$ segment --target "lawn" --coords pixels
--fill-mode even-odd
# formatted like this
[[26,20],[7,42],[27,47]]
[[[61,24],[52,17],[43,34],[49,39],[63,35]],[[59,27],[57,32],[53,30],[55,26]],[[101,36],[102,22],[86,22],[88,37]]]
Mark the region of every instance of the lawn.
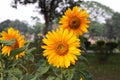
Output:
[[120,54],[113,54],[109,57],[108,61],[103,63],[99,63],[99,62],[95,54],[87,54],[84,56],[88,59],[89,63],[89,70],[92,75],[93,75],[93,79],[96,80],[120,80]]

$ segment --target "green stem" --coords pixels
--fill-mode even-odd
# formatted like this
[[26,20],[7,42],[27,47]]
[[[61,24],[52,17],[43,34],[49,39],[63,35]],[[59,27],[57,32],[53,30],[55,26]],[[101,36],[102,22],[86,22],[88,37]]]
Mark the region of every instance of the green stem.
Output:
[[1,69],[1,80],[4,80],[4,70],[2,60],[0,62],[1,67],[0,65]]
[[63,80],[63,69],[61,68],[60,80]]
[[28,74],[28,71],[26,67],[24,67],[21,63],[20,65]]

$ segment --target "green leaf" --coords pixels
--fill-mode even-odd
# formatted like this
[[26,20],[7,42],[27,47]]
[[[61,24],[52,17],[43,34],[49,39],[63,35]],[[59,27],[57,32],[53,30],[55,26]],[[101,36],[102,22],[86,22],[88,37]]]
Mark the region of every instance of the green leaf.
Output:
[[81,55],[81,56],[78,57],[80,61],[81,62],[86,63],[84,64],[89,65],[88,62],[87,58],[85,58],[85,57]]
[[1,43],[7,46],[12,46],[15,42],[17,40],[13,39],[10,39],[12,40],[0,40],[0,44]]
[[34,47],[26,51],[26,54],[31,54],[31,52],[32,52],[37,49]]
[[11,51],[10,56],[14,56],[24,51],[29,45],[29,43],[27,44],[23,47],[19,48],[17,48]]
[[14,56],[21,53],[22,52],[26,49],[26,46],[19,48],[17,48],[11,51],[10,56]]
[[33,54],[30,54],[25,57],[28,61],[29,60],[33,62],[34,61],[34,57]]
[[85,79],[88,80],[93,80],[92,77],[92,75],[86,70],[82,71],[80,71],[80,72]]
[[29,49],[25,52],[26,54],[25,58],[24,56],[25,60],[28,60],[33,62],[34,60],[34,55],[31,53],[37,49],[34,47],[30,49]]
[[88,64],[87,66],[84,61],[88,60],[82,56],[80,57],[81,61],[77,62],[75,68],[76,69],[74,75],[73,80],[80,80],[80,77],[82,77],[86,80],[92,80],[92,76],[87,70],[88,68]]
[[55,77],[52,76],[48,76],[46,80],[55,80]]
[[29,80],[39,80],[39,79],[38,75],[36,75],[31,79]]
[[82,37],[79,37],[81,43],[80,44],[81,47],[79,48],[82,50],[86,53],[86,49],[85,44],[84,42],[88,39],[87,38],[80,36]]
[[63,72],[64,72],[65,79],[68,80],[72,80],[73,76],[75,72],[75,68],[73,67],[74,68],[69,68],[64,70]]
[[11,75],[8,76],[6,80],[18,80],[20,79],[16,77],[11,74]]
[[24,74],[21,80],[32,80],[30,79],[34,76],[28,74]]
[[41,76],[46,73],[47,73],[48,69],[49,71],[50,66],[45,60],[40,66],[39,64],[39,69],[38,67],[37,71],[39,75],[40,76]]
[[21,71],[17,68],[13,68],[9,70],[8,69],[8,74],[9,78],[12,78],[9,80],[19,80],[19,79],[22,75],[22,71]]
[[31,53],[29,56],[29,60],[33,62],[34,61],[34,57]]

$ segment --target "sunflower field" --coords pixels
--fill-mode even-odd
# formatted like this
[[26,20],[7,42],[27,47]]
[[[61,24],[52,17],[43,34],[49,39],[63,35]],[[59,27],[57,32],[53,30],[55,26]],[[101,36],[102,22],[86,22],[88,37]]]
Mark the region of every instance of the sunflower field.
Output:
[[29,40],[26,40],[24,35],[20,34],[19,30],[15,29],[11,27],[6,30],[7,31],[2,31],[0,34],[0,80],[93,80],[91,75],[88,70],[88,66],[89,66],[87,59],[83,56],[84,52],[83,48],[82,35],[87,32],[88,32],[89,23],[90,23],[89,19],[89,15],[86,10],[84,10],[77,6],[75,6],[71,9],[72,8],[69,8],[65,11],[63,15],[60,19],[58,28],[56,30],[48,31],[49,32],[45,35],[40,34],[40,35],[42,38],[41,45],[37,47],[32,46],[33,44],[33,42]]

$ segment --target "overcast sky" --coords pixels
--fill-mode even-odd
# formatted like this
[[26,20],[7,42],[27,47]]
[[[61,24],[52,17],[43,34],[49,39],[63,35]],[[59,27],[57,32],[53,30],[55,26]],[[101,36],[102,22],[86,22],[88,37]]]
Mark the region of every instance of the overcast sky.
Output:
[[[18,19],[22,21],[26,21],[30,23],[32,21],[31,16],[36,16],[37,14],[40,18],[42,16],[39,16],[37,12],[33,12],[35,9],[36,8],[32,5],[22,6],[18,6],[18,9],[15,9],[11,7],[11,2],[14,0],[0,0],[0,22],[6,20],[6,19],[10,19],[13,20]],[[99,2],[109,7],[115,11],[120,12],[120,0],[93,0]],[[84,0],[86,1],[88,0]]]
[[[120,12],[120,0],[92,0],[95,1],[102,3],[102,4],[107,6],[114,10],[114,11],[119,12]],[[85,0],[88,1],[93,1],[91,0]]]

